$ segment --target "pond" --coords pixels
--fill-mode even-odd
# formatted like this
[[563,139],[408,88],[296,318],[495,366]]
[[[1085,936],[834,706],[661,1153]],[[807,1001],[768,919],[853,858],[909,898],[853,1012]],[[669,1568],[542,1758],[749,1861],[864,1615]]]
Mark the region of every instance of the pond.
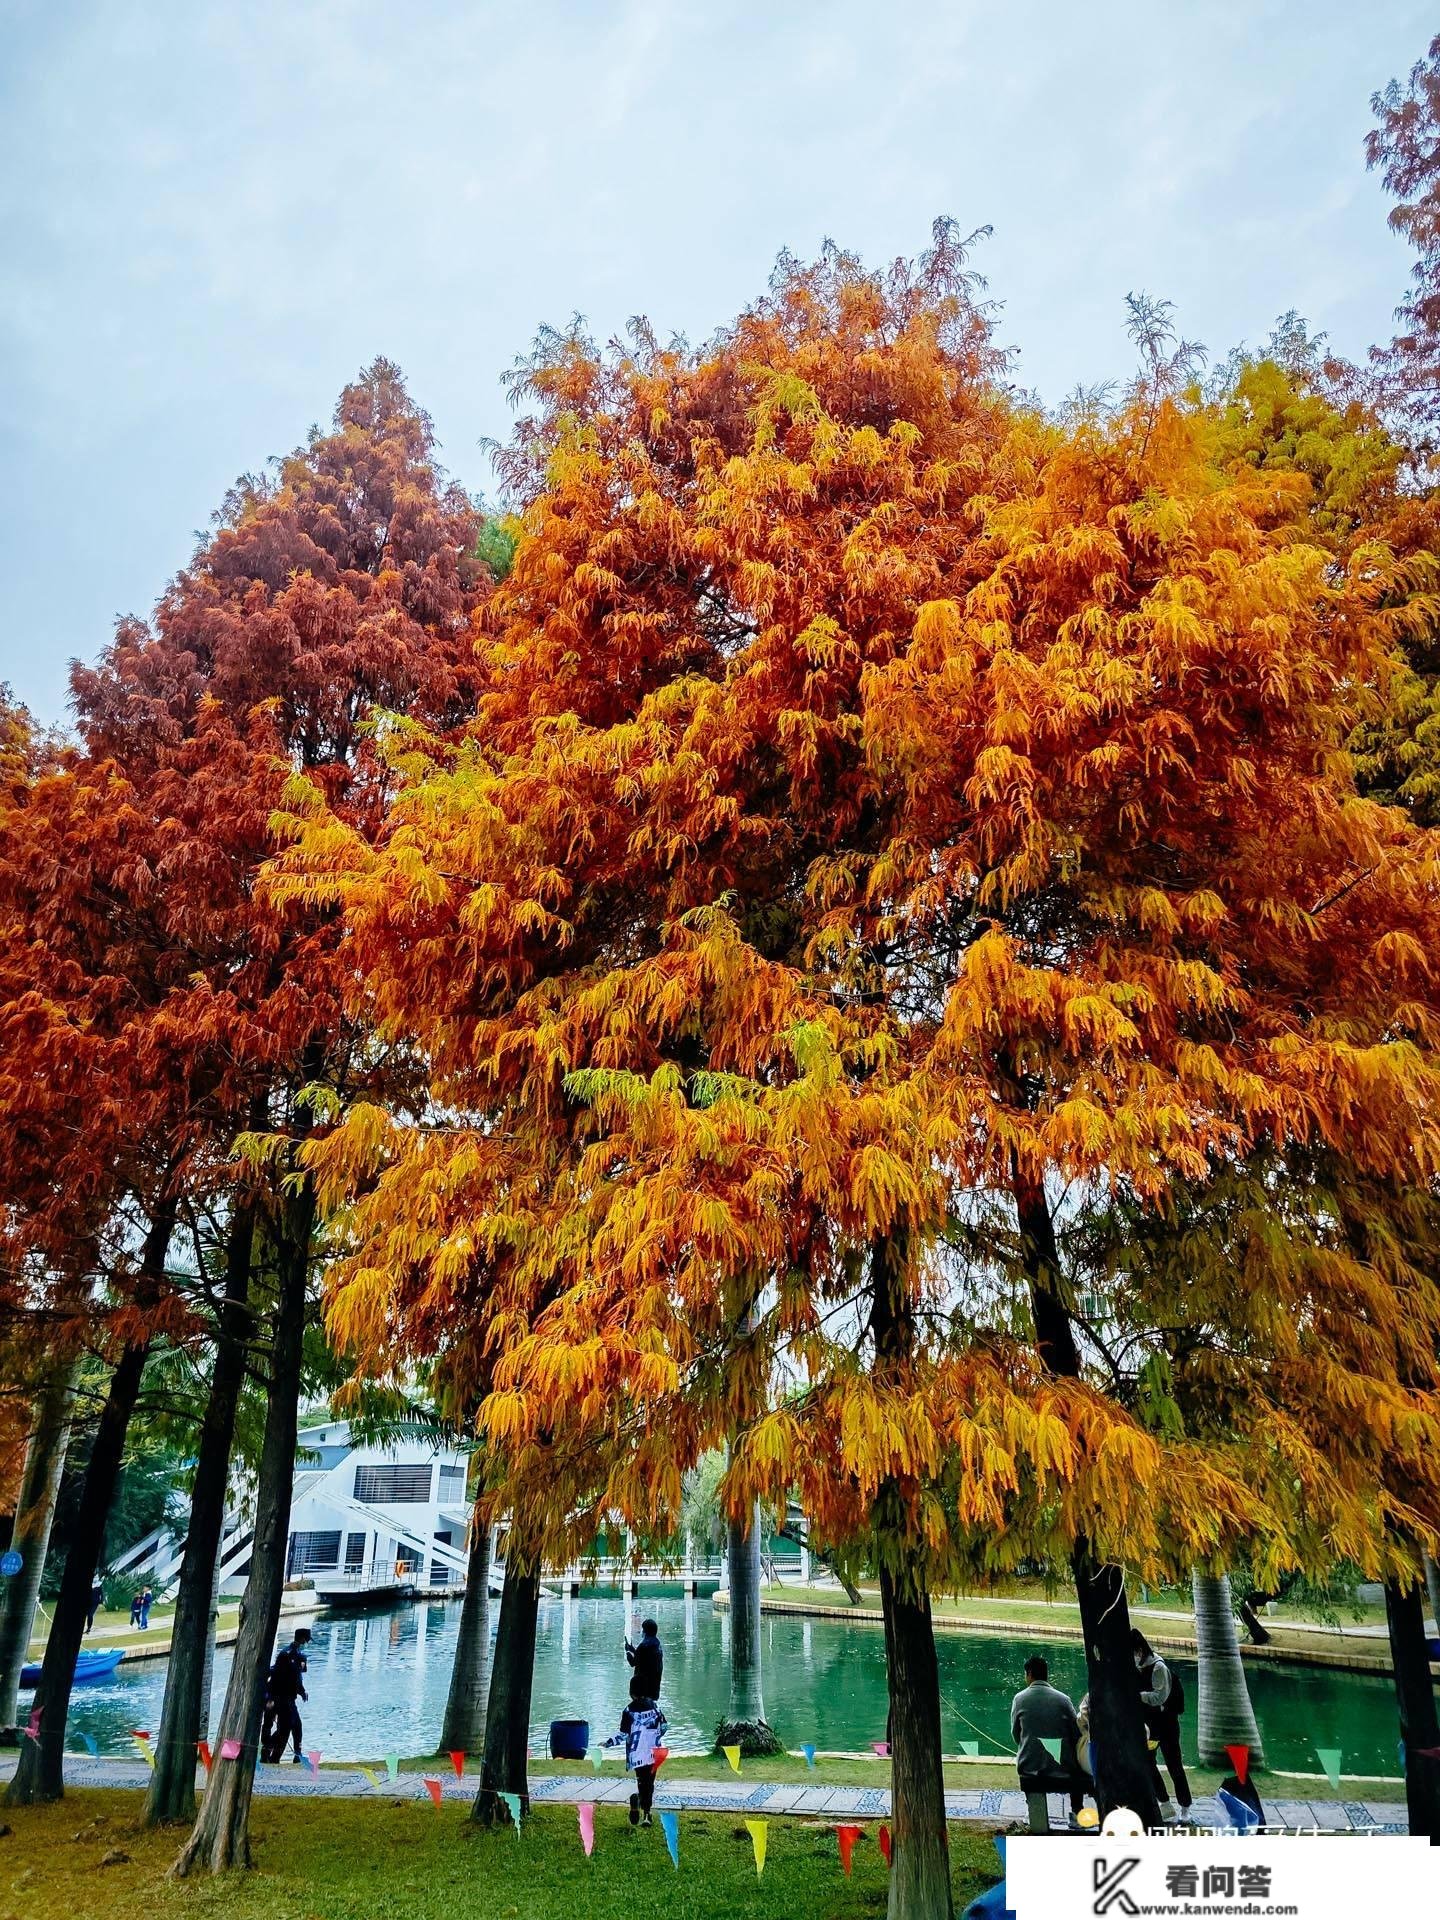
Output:
[[[304,1744],[335,1759],[432,1752],[438,1739],[459,1621],[459,1602],[409,1604],[381,1614],[323,1615],[313,1619]],[[809,1740],[821,1749],[862,1750],[885,1735],[886,1706],[883,1634],[877,1625],[767,1614],[763,1618],[764,1691],[769,1720],[791,1749]],[[1316,1747],[1339,1747],[1348,1773],[1396,1774],[1396,1709],[1388,1678],[1269,1663],[1246,1668],[1270,1766],[1319,1773]],[[541,1751],[552,1717],[586,1718],[596,1741],[616,1726],[628,1686],[622,1639],[632,1628],[632,1604],[616,1594],[589,1594],[577,1600],[544,1598],[541,1602],[533,1700],[533,1746]],[[944,1632],[937,1635],[945,1750],[956,1753],[962,1740],[980,1738],[982,1754],[1009,1752],[1008,1710],[1027,1653],[1040,1650],[1050,1661],[1052,1679],[1078,1699],[1086,1684],[1080,1647],[1058,1641],[1038,1646],[1017,1634],[990,1636]],[[645,1594],[639,1606],[658,1620],[665,1649],[664,1704],[676,1749],[707,1746],[726,1703],[730,1617],[709,1599]],[[123,1666],[112,1681],[78,1687],[73,1696],[70,1747],[88,1732],[103,1752],[130,1753],[129,1730],[158,1727],[166,1666],[159,1661]],[[1187,1693],[1185,1751],[1193,1752],[1196,1697],[1194,1663],[1178,1660]],[[230,1649],[220,1649],[216,1661],[216,1712],[230,1671]]]

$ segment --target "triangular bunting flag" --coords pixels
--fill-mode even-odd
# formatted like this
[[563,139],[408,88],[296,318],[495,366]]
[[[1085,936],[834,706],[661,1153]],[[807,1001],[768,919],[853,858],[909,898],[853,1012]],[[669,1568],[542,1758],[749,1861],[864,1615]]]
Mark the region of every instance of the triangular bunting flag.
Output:
[[890,1830],[887,1824],[882,1823],[879,1829],[878,1838],[879,1849],[888,1869],[892,1859],[892,1840]]
[[200,1739],[197,1743],[197,1752],[207,1774],[211,1772],[213,1765],[213,1757],[208,1742]]
[[837,1827],[837,1838],[843,1871],[848,1878],[851,1874],[853,1849],[863,1830],[859,1825],[843,1824]]
[[152,1769],[155,1765],[155,1759],[150,1747],[148,1740],[136,1735],[132,1737],[138,1750]]
[[678,1832],[678,1811],[662,1810],[658,1816],[673,1865],[678,1871],[679,1861]]
[[1062,1748],[1061,1740],[1057,1737],[1049,1736],[1042,1736],[1040,1742],[1047,1754],[1058,1764],[1061,1758]]
[[1241,1834],[1247,1833],[1251,1828],[1260,1824],[1260,1816],[1245,1802],[1222,1788],[1217,1791],[1217,1800],[1233,1828]]
[[741,1749],[739,1745],[726,1745],[722,1749],[733,1771],[738,1775],[741,1769]]
[[1397,1744],[1397,1755],[1398,1763],[1402,1777],[1407,1773],[1407,1759],[1405,1742],[1401,1739]]
[[397,1754],[392,1753],[385,1756],[384,1762],[389,1781],[394,1782],[398,1774],[399,1758]]
[[1152,1754],[1158,1750],[1158,1741],[1152,1738],[1147,1739],[1147,1749]]
[[371,1767],[362,1764],[358,1766],[358,1771],[378,1790],[382,1788],[383,1783],[380,1775]]
[[500,1792],[496,1796],[506,1807],[514,1827],[517,1839],[519,1837],[521,1820],[521,1803],[519,1794],[511,1792]]
[[464,1775],[465,1755],[463,1751],[457,1750],[452,1750],[449,1756],[457,1779],[463,1780]]
[[305,1762],[313,1774],[318,1777],[320,1763],[322,1755],[320,1750],[315,1750],[305,1754]]
[[1342,1749],[1321,1749],[1317,1747],[1316,1752],[1326,1776],[1332,1787],[1338,1790],[1340,1783],[1340,1772],[1342,1757]]
[[670,1754],[669,1748],[658,1744],[653,1751],[653,1764],[656,1774],[668,1759]]
[[82,1732],[79,1737],[91,1757],[98,1757],[98,1744],[92,1734]]
[[768,1822],[764,1819],[746,1818],[745,1825],[751,1837],[756,1866],[757,1878],[763,1875],[767,1848],[767,1836]]
[[960,1753],[964,1756],[978,1759],[980,1750],[979,1740],[974,1739],[965,1739],[960,1741],[959,1746]]
[[884,1758],[888,1758],[890,1753],[889,1742],[881,1741],[872,1743],[874,1753],[879,1757]]
[[439,1778],[423,1777],[423,1784],[437,1810],[441,1807],[442,1797],[442,1786]]
[[38,1708],[33,1709],[26,1726],[26,1732],[33,1740],[38,1738],[42,1717],[42,1711]]
[[804,1743],[800,1749],[809,1768],[814,1769],[816,1765],[816,1746],[812,1743]]
[[1227,1746],[1225,1750],[1230,1759],[1237,1778],[1242,1784],[1246,1783],[1248,1776],[1250,1753],[1248,1745],[1237,1744]]
[[589,1756],[593,1768],[598,1773],[604,1765],[604,1754],[603,1749],[597,1747],[589,1751]]
[[584,1852],[587,1858],[593,1854],[595,1839],[594,1812],[594,1803],[582,1802],[577,1805],[578,1824]]
[[232,1738],[222,1740],[220,1748],[220,1756],[222,1760],[237,1760],[240,1756],[242,1749],[242,1744],[238,1739]]

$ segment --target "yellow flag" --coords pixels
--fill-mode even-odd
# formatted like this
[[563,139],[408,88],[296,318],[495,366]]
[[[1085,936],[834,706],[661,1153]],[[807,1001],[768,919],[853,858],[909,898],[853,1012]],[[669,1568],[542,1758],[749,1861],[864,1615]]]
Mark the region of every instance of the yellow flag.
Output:
[[358,1769],[373,1786],[377,1789],[381,1788],[382,1784],[380,1777],[373,1769],[367,1766],[360,1765]]
[[726,1756],[733,1771],[738,1774],[740,1772],[741,1750],[740,1745],[727,1745],[721,1749]]
[[152,1770],[155,1765],[155,1759],[148,1742],[134,1737],[134,1743]]
[[768,1822],[764,1819],[747,1818],[745,1824],[750,1834],[756,1863],[757,1878],[763,1875],[766,1856]]

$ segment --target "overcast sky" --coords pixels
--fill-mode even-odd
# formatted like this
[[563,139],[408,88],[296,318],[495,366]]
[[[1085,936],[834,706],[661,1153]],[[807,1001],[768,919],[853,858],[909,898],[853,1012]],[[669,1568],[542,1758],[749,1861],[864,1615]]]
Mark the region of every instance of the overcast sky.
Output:
[[1433,7],[1402,0],[930,0],[486,5],[483,0],[130,0],[0,0],[0,674],[47,721],[65,716],[67,662],[104,646],[116,614],[148,611],[232,480],[329,418],[339,387],[378,352],[397,360],[436,424],[446,465],[472,490],[494,490],[480,440],[509,430],[499,377],[541,324],[580,312],[604,335],[635,313],[700,338],[760,290],[779,248],[810,254],[827,234],[875,261],[923,249],[935,214],[995,228],[980,254],[1023,380],[1049,397],[1129,370],[1122,297],[1139,288],[1174,300],[1184,329],[1220,354],[1295,306],[1350,355],[1385,337],[1410,264],[1361,152],[1371,93],[1419,59],[1436,24]]

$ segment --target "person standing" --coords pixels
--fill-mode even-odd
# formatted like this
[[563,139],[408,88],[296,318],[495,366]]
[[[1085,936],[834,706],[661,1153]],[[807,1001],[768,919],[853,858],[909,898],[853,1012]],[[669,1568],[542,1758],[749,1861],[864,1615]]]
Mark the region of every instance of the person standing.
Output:
[[[1140,1696],[1148,1729],[1170,1774],[1180,1822],[1190,1819],[1192,1798],[1181,1752],[1180,1719],[1185,1707],[1185,1693],[1180,1679],[1155,1652],[1139,1628],[1131,1629],[1132,1650],[1141,1686]],[[1177,1819],[1177,1808],[1168,1795],[1153,1752],[1150,1763],[1162,1818],[1168,1821]]]
[[626,1767],[636,1774],[636,1790],[630,1794],[629,1817],[631,1825],[651,1826],[656,1767],[656,1750],[663,1736],[667,1723],[654,1698],[642,1693],[637,1680],[632,1683],[630,1700],[621,1717],[621,1729],[626,1745]]
[[279,1763],[288,1740],[293,1741],[293,1760],[298,1764],[302,1758],[301,1746],[303,1726],[297,1703],[301,1699],[309,1701],[303,1679],[309,1667],[306,1652],[311,1637],[310,1629],[297,1628],[290,1646],[278,1654],[267,1676],[268,1702],[275,1709],[267,1748],[262,1741],[261,1758],[270,1764]]
[[637,1690],[652,1701],[658,1701],[661,1691],[663,1672],[663,1649],[658,1636],[658,1623],[652,1619],[645,1619],[641,1624],[641,1639],[634,1647],[627,1639],[625,1645],[627,1661],[632,1669],[632,1694]]
[[149,1617],[154,1598],[152,1589],[147,1585],[140,1596],[139,1617],[139,1625],[142,1630],[148,1630],[149,1624]]
[[[1011,1709],[1012,1736],[1017,1743],[1017,1769],[1021,1790],[1026,1793],[1066,1792],[1070,1797],[1070,1824],[1075,1827],[1087,1792],[1094,1792],[1094,1782],[1078,1763],[1080,1731],[1074,1706],[1068,1695],[1049,1684],[1047,1660],[1033,1655],[1025,1664],[1026,1686],[1014,1696]],[[1058,1759],[1044,1746],[1045,1739],[1059,1742],[1060,1751]]]
[[93,1630],[96,1614],[103,1604],[104,1594],[103,1585],[97,1581],[92,1586],[89,1598],[89,1603],[85,1630],[87,1634]]
[[135,1591],[132,1595],[129,1623],[131,1627],[138,1627],[140,1623],[141,1595],[140,1591]]

